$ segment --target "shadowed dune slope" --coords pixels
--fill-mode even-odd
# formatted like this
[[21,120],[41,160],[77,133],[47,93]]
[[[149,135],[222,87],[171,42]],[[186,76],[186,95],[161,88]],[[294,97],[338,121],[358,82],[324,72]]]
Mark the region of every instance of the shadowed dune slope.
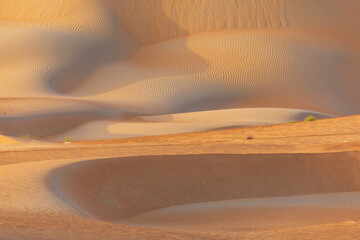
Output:
[[51,185],[58,195],[71,205],[83,212],[93,217],[105,220],[114,221],[148,211],[173,205],[212,201],[247,198],[270,197],[323,193],[356,191],[360,190],[360,165],[358,153],[331,153],[327,154],[300,154],[248,155],[198,155],[134,157],[96,160],[72,164],[55,170],[49,177]]

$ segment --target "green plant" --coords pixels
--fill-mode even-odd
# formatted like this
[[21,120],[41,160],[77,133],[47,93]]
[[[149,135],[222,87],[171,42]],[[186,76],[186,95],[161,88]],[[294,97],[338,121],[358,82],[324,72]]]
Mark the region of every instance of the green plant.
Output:
[[65,143],[69,143],[73,142],[73,139],[70,137],[66,137],[64,140]]
[[17,137],[25,139],[30,139],[31,138],[30,135],[26,134],[28,135],[20,135]]
[[317,119],[313,116],[309,116],[305,118],[304,121],[305,122],[315,121]]
[[236,141],[240,140],[240,136],[238,135],[233,135],[232,137],[232,141]]
[[295,123],[296,123],[296,120],[290,120],[288,123],[290,124]]

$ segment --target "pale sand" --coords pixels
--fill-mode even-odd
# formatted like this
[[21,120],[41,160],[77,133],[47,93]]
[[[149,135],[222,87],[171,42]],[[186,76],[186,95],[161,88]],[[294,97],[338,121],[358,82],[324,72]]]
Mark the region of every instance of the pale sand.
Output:
[[[311,114],[319,119],[360,114],[359,80],[360,72],[360,4],[357,0],[151,0],[16,0],[2,0],[0,5],[0,135],[0,185],[0,239],[178,239],[356,239],[360,234],[360,170],[359,166],[360,116],[324,119],[315,122],[273,125],[293,120],[300,121]],[[85,141],[65,144],[47,142],[63,142],[67,138]],[[259,127],[228,129],[223,128],[268,125]],[[119,139],[135,136],[143,136],[139,138]],[[222,128],[218,131],[197,132]]]

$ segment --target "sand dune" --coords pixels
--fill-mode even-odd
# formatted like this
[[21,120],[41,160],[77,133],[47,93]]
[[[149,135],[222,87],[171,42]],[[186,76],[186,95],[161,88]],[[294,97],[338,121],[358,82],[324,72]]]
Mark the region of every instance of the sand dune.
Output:
[[[240,108],[258,108],[258,119],[242,117],[241,121],[247,125],[271,122],[265,117],[267,108],[302,109],[337,116],[341,116],[359,113],[360,100],[357,95],[360,60],[360,20],[356,11],[359,7],[358,1],[326,1],[326,8],[316,11],[321,5],[319,0],[305,5],[303,1],[247,1],[243,0],[231,1],[165,1],[161,0],[107,1],[58,0],[53,5],[41,0],[25,1],[1,1],[0,6],[0,28],[3,33],[0,42],[0,77],[1,81],[0,96],[6,102],[14,98],[19,100],[10,106],[24,110],[20,117],[2,116],[0,128],[10,136],[28,135],[60,141],[67,134],[81,135],[80,140],[93,139],[98,133],[100,138],[114,137],[107,129],[115,129],[114,122],[122,122],[130,116],[162,115],[197,111]],[[212,129],[229,126],[225,118],[224,123],[204,127],[188,126],[166,127],[160,134]],[[157,134],[145,129],[141,134],[134,126],[124,125],[135,130],[114,135],[118,137]],[[77,106],[50,109],[41,102],[46,99],[54,106],[73,104]],[[27,100],[33,101],[35,113],[26,110]],[[78,127],[75,132],[67,132]],[[287,118],[277,122],[286,122]]]
[[[287,239],[291,238],[318,239],[355,238],[359,233],[359,167],[358,160],[359,132],[355,125],[357,118],[349,117],[337,119],[327,119],[314,122],[259,127],[250,129],[242,128],[200,133],[152,137],[147,141],[135,138],[92,144],[53,145],[43,148],[0,150],[0,185],[0,237],[6,239],[50,239],[71,239],[75,237],[79,239],[157,239],[165,237],[169,239]],[[233,134],[251,130],[255,140],[245,142],[233,140]],[[334,142],[327,134],[326,127],[337,131],[337,148],[328,148]],[[249,151],[259,153],[263,151],[280,152],[284,154],[243,154]],[[288,144],[297,151],[293,154],[286,154]],[[344,134],[340,134],[340,128],[334,127],[343,122]],[[177,136],[177,142],[166,140]],[[299,132],[291,133],[292,127]],[[148,147],[148,143],[159,144]],[[306,142],[314,148],[309,148]],[[231,152],[236,154],[223,154]]]
[[335,115],[346,115],[359,113],[359,101],[357,93],[359,69],[359,18],[356,13],[359,3],[355,1],[328,1],[322,11],[308,10],[318,8],[321,0],[307,5],[302,1],[180,1],[120,1],[57,1],[53,6],[41,0],[32,0],[25,3],[3,1],[0,9],[1,29],[4,33],[0,43],[2,53],[0,75],[3,86],[0,91],[1,97],[51,97],[110,103],[123,110],[146,114],[161,114],[240,107],[272,107],[305,109]]
[[338,154],[278,155],[222,155],[160,156],[102,160],[87,162],[71,165],[54,173],[56,180],[54,188],[59,190],[61,196],[72,205],[91,216],[106,220],[119,220],[124,217],[132,216],[144,212],[174,205],[232,199],[271,197],[336,192],[347,192],[360,190],[358,170],[358,154],[345,153]]
[[[47,0],[0,0],[0,239],[55,239],[178,239],[356,239],[360,233],[359,116],[348,116],[360,113],[359,81],[360,71],[360,2],[356,0]],[[311,114],[319,121],[301,122]],[[290,124],[291,119],[299,122]]]
[[[276,107],[306,109],[336,115],[342,115],[356,113],[358,104],[349,96],[347,88],[352,88],[346,84],[340,84],[342,66],[346,64],[347,77],[345,82],[356,84],[358,74],[358,58],[351,53],[347,53],[339,44],[332,44],[328,39],[326,44],[320,39],[295,31],[279,29],[251,30],[241,30],[237,29],[198,34],[142,47],[126,60],[109,65],[93,74],[76,89],[71,92],[71,96],[88,96],[95,101],[105,101],[113,104],[120,103],[140,112],[151,114],[160,114],[168,112],[181,112],[203,110],[228,107]],[[99,78],[104,85],[99,86]]]

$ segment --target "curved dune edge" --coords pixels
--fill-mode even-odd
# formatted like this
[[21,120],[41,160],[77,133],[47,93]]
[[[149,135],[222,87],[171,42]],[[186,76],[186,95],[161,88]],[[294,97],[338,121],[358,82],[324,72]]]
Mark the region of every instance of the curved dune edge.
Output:
[[133,157],[114,159],[105,159],[81,162],[62,167],[52,172],[49,177],[53,189],[57,189],[57,194],[69,204],[84,213],[95,218],[108,221],[118,221],[124,218],[137,215],[145,212],[174,205],[234,199],[274,197],[311,194],[360,191],[360,166],[358,153],[329,153],[327,154],[281,154],[259,155],[237,155],[233,154],[217,155],[190,155]]

